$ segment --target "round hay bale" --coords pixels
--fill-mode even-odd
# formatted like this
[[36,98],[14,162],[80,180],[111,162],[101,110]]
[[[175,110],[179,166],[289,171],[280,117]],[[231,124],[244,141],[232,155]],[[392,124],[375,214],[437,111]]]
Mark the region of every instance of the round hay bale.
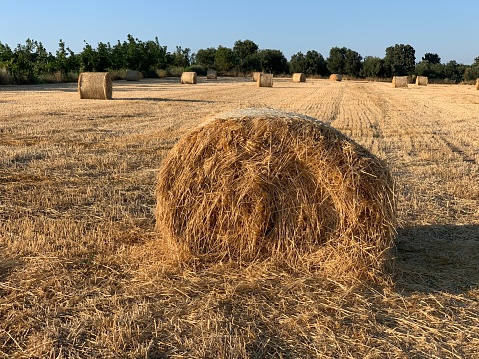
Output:
[[476,80],[476,85],[475,83],[476,90],[479,90],[479,78],[477,79]]
[[181,76],[181,84],[197,84],[197,76],[196,72],[183,72]]
[[408,80],[407,76],[394,76],[392,82],[392,87],[397,88],[408,87]]
[[332,81],[342,81],[342,75],[340,74],[331,74],[329,78],[331,82]]
[[428,84],[428,77],[424,76],[417,76],[416,79],[416,85],[419,86],[427,86]]
[[141,77],[141,73],[139,71],[133,70],[127,70],[126,73],[126,80],[129,81],[139,81]]
[[273,87],[273,74],[266,74],[260,73],[259,77],[257,81],[258,87]]
[[252,76],[252,80],[255,82],[257,82],[260,76],[261,72],[253,72]]
[[217,79],[217,71],[215,70],[207,70],[207,79]]
[[84,72],[79,75],[78,82],[78,91],[80,95],[80,99],[108,99],[108,100],[112,99],[112,82],[111,77],[108,72]]
[[392,177],[384,162],[334,128],[307,116],[270,109],[259,108],[239,110],[217,116],[184,136],[164,158],[157,179],[156,196],[157,200],[156,223],[164,248],[182,258],[195,258],[206,261],[230,260],[241,263],[270,258],[288,263],[306,263],[334,273],[355,272],[372,276],[386,263],[388,250],[392,244],[395,221],[395,200]]
[[292,79],[292,81],[297,83],[302,82],[306,82],[306,77],[304,73],[294,73]]

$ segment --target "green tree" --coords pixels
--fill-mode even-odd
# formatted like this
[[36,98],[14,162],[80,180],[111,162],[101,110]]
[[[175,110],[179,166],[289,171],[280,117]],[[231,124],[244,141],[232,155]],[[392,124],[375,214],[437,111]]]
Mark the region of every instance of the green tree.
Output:
[[101,42],[99,42],[97,47],[96,54],[96,59],[97,61],[95,67],[95,71],[107,72],[109,68],[111,68],[112,61],[111,60],[111,54],[112,50],[110,45],[109,43],[105,44]]
[[441,63],[441,59],[438,54],[434,53],[427,53],[422,57],[422,61],[426,61],[430,63],[431,64],[439,64]]
[[448,80],[448,81],[457,83],[461,82],[464,78],[465,71],[467,67],[467,66],[459,64],[454,60],[450,61],[444,65],[443,72],[443,76],[444,80]]
[[299,72],[304,73],[310,75],[319,75],[323,76],[327,74],[328,70],[327,69],[325,60],[321,54],[314,50],[309,50],[305,56],[302,52],[292,55],[289,63],[290,65],[290,73]]
[[305,73],[307,74],[324,76],[327,75],[328,71],[324,57],[318,52],[314,50],[309,50],[305,56],[306,65],[306,69]]
[[89,44],[85,41],[85,45],[82,52],[81,53],[80,57],[81,63],[81,70],[82,72],[87,71],[97,71],[98,63],[98,55],[95,49]]
[[400,44],[396,44],[396,45],[386,48],[386,54],[384,60],[388,76],[399,76],[412,75],[414,71],[415,67],[415,51],[413,47],[409,45]]
[[122,44],[119,39],[117,42],[118,43],[113,46],[111,53],[111,67],[115,70],[126,69],[127,67],[126,56],[127,46],[126,42]]
[[46,51],[41,42],[38,42],[27,38],[25,45],[18,44],[12,54],[9,66],[8,64],[9,71],[13,77],[15,83],[34,83],[39,81],[39,75],[45,72],[49,72],[53,69],[54,63],[54,57]]
[[343,74],[345,66],[346,48],[344,48],[334,47],[330,49],[329,56],[327,60],[327,69],[328,69],[330,73],[334,73]]
[[[161,46],[157,37],[155,37],[155,40],[149,40],[145,42],[140,42],[139,47],[141,59],[139,67],[140,71],[148,72],[152,72],[158,68],[166,68],[168,64],[166,56],[167,52],[166,46]],[[190,51],[189,47],[183,50],[180,47],[183,58],[184,57],[187,61],[188,66],[190,62],[190,57],[189,55]]]
[[295,53],[297,54],[292,55],[289,64],[291,74],[292,73],[306,73],[307,66],[306,61],[305,55],[301,52]]
[[139,70],[141,65],[141,53],[140,49],[139,40],[134,38],[131,34],[127,34],[127,40],[123,43],[126,66],[127,69],[135,70]]
[[9,63],[13,56],[13,52],[9,46],[7,45],[9,44],[3,44],[0,40],[0,66],[4,66],[8,63]]
[[464,74],[464,80],[467,81],[473,81],[479,78],[479,55],[477,58],[476,56],[474,63],[470,66],[465,69]]
[[188,48],[183,49],[181,46],[176,46],[176,50],[172,55],[172,65],[180,67],[185,68],[189,66],[190,64],[190,51],[192,51]]
[[243,41],[239,40],[234,43],[233,51],[236,58],[239,71],[244,72],[248,72],[256,70],[258,66],[259,62],[258,54],[259,48],[257,44],[250,40],[245,40]]
[[232,70],[235,66],[235,56],[233,50],[229,48],[220,45],[216,51],[215,58],[215,67],[217,70],[227,72]]
[[263,71],[275,74],[279,74],[288,73],[289,71],[287,60],[283,54],[280,50],[269,49],[259,50],[259,56],[261,67]]
[[381,78],[386,76],[386,72],[384,66],[384,61],[378,57],[368,56],[364,58],[364,59],[360,73],[360,76],[370,78]]
[[203,66],[207,68],[215,68],[215,62],[216,48],[210,47],[210,48],[198,50],[196,54],[196,59],[195,63],[199,65]]
[[357,52],[350,49],[346,49],[345,51],[344,62],[344,66],[343,73],[350,76],[359,77],[362,65],[362,56],[358,53]]
[[62,39],[60,39],[59,42],[59,47],[57,51],[56,52],[56,68],[60,71],[62,75],[66,76],[67,74],[70,70],[68,62],[68,51]]

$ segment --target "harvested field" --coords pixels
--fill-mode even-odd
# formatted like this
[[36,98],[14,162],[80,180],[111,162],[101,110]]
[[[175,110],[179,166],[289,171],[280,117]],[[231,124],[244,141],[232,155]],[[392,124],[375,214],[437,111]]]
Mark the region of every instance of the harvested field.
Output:
[[[289,79],[275,79],[274,87],[265,92],[248,78],[240,79],[221,78],[213,82],[199,76],[197,86],[181,85],[177,78],[113,83],[113,101],[79,100],[76,84],[0,87],[0,357],[129,357],[330,358],[476,358],[479,354],[479,99],[473,85],[431,85],[396,91],[390,84],[354,81],[334,82],[312,79],[298,86]],[[290,266],[267,260],[240,267],[224,263],[205,267],[200,264],[180,265],[161,254],[155,229],[155,182],[163,158],[179,139],[204,120],[218,113],[248,107],[270,107],[314,117],[336,128],[388,163],[396,182],[399,224],[397,231],[393,274],[381,283],[358,282],[352,276],[333,280],[316,267]]]

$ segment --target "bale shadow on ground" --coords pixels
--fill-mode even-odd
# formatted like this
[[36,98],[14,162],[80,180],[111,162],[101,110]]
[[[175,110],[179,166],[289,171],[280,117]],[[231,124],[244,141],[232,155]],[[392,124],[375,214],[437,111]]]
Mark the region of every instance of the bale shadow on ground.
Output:
[[10,274],[14,269],[22,264],[20,260],[15,259],[11,258],[6,258],[0,257],[0,282],[2,282],[6,281]]
[[396,284],[398,292],[411,293],[417,292],[424,293],[444,292],[458,294],[479,287],[479,225],[428,225],[422,226],[405,227],[399,230],[396,240],[395,259]]
[[112,101],[113,100],[134,101],[143,101],[164,102],[175,102],[196,103],[214,103],[218,101],[203,100],[187,99],[175,99],[167,98],[149,97],[123,98],[117,97],[113,97]]

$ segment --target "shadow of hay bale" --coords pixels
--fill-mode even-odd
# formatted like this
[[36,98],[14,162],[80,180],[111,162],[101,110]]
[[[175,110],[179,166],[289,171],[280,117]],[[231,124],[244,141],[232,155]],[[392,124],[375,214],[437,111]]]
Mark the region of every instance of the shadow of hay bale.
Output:
[[396,241],[396,256],[395,260],[396,274],[395,282],[398,291],[411,292],[439,292],[460,293],[479,287],[479,225],[429,225],[408,227],[398,230]]
[[[17,267],[21,266],[22,264],[20,260],[7,258],[1,258],[0,256],[0,282],[6,281],[12,271]],[[1,290],[0,293],[1,295]]]

